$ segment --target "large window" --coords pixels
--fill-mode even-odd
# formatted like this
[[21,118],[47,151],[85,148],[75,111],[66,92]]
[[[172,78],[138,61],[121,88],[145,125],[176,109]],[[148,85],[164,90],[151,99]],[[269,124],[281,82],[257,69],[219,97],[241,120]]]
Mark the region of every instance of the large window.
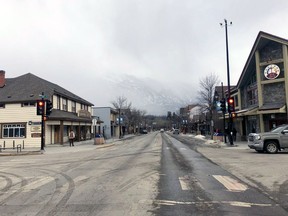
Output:
[[258,99],[257,88],[251,88],[247,90],[247,95],[248,99],[247,97],[248,101],[248,105],[254,105],[258,103]]
[[256,73],[253,73],[247,86],[247,100],[248,106],[250,105],[254,105],[258,103],[258,93],[257,86]]
[[3,124],[2,138],[22,138],[26,136],[26,129],[25,124]]

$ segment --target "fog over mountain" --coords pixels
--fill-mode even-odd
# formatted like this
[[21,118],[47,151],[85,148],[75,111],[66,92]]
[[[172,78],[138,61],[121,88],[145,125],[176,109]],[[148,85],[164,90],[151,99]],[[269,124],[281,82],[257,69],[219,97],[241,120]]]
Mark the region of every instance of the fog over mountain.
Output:
[[141,78],[131,75],[125,75],[109,74],[97,80],[97,87],[96,85],[93,91],[93,94],[97,99],[94,106],[112,106],[111,102],[115,101],[118,96],[122,96],[126,97],[128,102],[132,102],[132,107],[142,110],[147,111],[147,114],[160,115],[166,115],[167,111],[178,112],[180,107],[182,107],[194,102],[195,102],[195,98],[191,98],[197,91],[197,89],[193,88],[192,84],[186,83],[167,83],[153,79],[149,78]]

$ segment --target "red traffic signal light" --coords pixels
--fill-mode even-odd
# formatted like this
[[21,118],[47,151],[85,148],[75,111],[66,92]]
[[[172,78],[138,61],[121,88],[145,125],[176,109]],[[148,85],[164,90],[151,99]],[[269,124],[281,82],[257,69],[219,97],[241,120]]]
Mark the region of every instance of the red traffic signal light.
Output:
[[43,115],[44,114],[45,106],[45,102],[42,100],[37,100],[37,115]]
[[234,103],[234,99],[233,98],[229,98],[228,101],[228,112],[231,113],[235,111]]
[[228,101],[229,104],[233,104],[234,106],[234,99],[233,98],[229,98]]

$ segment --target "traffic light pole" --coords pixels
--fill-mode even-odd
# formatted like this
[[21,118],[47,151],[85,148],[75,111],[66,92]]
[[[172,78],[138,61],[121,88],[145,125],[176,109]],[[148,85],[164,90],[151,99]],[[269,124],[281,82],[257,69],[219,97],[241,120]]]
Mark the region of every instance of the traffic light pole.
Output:
[[44,137],[45,130],[44,125],[45,121],[44,120],[45,114],[45,110],[46,106],[45,108],[44,92],[42,92],[41,99],[44,105],[43,106],[44,109],[43,110],[41,117],[41,152],[45,151],[44,150],[45,141],[44,139],[45,135]]
[[[227,143],[226,136],[226,123],[225,116],[225,112],[223,112],[222,110],[223,116],[223,128],[224,132],[223,130],[224,138],[224,142]],[[224,93],[223,82],[221,82],[222,90],[222,100],[224,100],[225,102]],[[226,105],[224,102],[225,107],[226,108]],[[225,111],[227,110],[225,108]]]
[[[45,134],[44,121],[45,123],[44,119],[45,115],[44,117],[44,113],[42,113],[41,118],[41,151],[44,151],[44,144],[45,146],[44,139],[44,132]],[[42,99],[43,101],[45,100],[43,99]]]

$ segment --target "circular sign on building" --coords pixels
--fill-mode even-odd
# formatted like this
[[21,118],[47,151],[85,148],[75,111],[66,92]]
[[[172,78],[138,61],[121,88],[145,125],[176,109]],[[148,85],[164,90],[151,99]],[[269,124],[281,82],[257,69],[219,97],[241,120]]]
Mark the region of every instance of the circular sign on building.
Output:
[[279,76],[280,72],[280,68],[276,65],[275,64],[271,64],[267,66],[264,70],[264,76],[268,79],[275,79]]

